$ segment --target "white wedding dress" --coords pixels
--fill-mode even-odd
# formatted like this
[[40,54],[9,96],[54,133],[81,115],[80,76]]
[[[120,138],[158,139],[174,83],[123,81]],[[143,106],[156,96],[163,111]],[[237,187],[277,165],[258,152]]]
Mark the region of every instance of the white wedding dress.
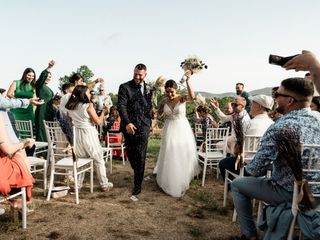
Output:
[[156,166],[153,172],[157,174],[156,180],[159,186],[168,194],[174,197],[181,197],[189,187],[190,182],[199,172],[199,166],[197,160],[197,154],[195,138],[189,123],[186,117],[186,102],[182,103],[178,102],[172,110],[166,103],[164,106],[164,110],[165,121],[163,129],[160,150]]

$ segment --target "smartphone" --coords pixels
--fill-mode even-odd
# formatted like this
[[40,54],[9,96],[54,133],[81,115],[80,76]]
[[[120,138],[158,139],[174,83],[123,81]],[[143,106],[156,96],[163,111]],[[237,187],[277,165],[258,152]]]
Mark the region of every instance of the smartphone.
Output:
[[293,58],[299,54],[297,54],[292,56],[284,57],[276,55],[274,55],[270,54],[269,57],[269,64],[277,65],[282,66],[286,64],[287,62]]

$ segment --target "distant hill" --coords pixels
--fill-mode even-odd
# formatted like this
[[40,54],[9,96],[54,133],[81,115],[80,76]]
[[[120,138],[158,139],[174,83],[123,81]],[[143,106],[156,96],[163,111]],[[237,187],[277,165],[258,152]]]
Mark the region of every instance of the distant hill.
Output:
[[[197,94],[200,94],[206,98],[221,98],[229,96],[231,97],[235,97],[236,95],[236,93],[234,92],[229,92],[218,94],[206,92],[198,91]],[[271,96],[272,87],[268,87],[264,88],[251,91],[248,93],[252,96],[255,95],[262,94],[266,95]]]

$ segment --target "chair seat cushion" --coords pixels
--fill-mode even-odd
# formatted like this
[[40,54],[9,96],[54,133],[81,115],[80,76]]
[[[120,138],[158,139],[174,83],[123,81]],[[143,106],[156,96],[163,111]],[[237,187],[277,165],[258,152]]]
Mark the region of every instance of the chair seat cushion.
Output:
[[30,159],[30,164],[31,166],[38,165],[43,165],[48,161],[45,159],[34,157],[28,157],[29,161]]
[[47,147],[48,146],[48,142],[39,142],[37,141],[35,142],[36,148],[40,148]]
[[[73,159],[71,157],[68,157],[64,158],[56,162],[55,167],[72,167],[73,165]],[[89,158],[78,158],[77,161],[77,166],[80,167],[81,167],[91,162],[93,160]]]
[[223,153],[219,151],[220,152],[211,152],[207,153],[203,152],[198,152],[198,155],[202,157],[202,158],[215,159],[221,159],[225,157]]

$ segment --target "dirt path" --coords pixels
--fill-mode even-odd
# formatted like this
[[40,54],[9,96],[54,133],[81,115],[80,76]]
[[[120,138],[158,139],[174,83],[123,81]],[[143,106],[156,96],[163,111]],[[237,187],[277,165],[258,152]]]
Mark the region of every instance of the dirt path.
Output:
[[[232,207],[230,202],[227,210],[222,208],[223,188],[223,181],[215,179],[215,174],[209,174],[204,188],[200,186],[200,180],[194,180],[186,194],[182,199],[176,199],[168,196],[159,189],[154,178],[144,182],[142,193],[138,202],[133,202],[129,200],[133,179],[132,171],[128,162],[124,167],[120,161],[114,163],[113,174],[107,175],[116,187],[109,192],[101,193],[96,188],[93,194],[89,193],[89,188],[85,187],[81,192],[79,205],[74,204],[74,195],[68,194],[65,198],[53,199],[49,202],[45,201],[40,188],[35,187],[32,205],[35,210],[28,218],[28,228],[24,232],[20,227],[19,223],[10,223],[9,213],[0,217],[0,239],[119,239],[227,239],[231,236],[239,234],[238,223],[231,223]],[[150,175],[155,164],[153,159],[148,159],[146,167],[146,175]]]

